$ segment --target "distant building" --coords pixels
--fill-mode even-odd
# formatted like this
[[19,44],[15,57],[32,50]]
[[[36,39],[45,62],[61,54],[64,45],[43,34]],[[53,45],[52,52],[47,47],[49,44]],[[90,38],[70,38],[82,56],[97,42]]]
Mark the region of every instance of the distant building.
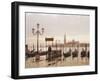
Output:
[[66,43],[66,34],[65,32],[64,39],[64,46]]
[[64,45],[70,47],[78,46],[79,45],[79,41],[77,41],[73,40],[68,42]]

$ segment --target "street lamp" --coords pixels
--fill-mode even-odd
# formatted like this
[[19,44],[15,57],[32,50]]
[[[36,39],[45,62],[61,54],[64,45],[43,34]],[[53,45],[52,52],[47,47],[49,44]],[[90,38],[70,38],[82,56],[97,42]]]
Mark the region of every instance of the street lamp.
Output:
[[32,28],[32,31],[33,35],[37,35],[37,55],[39,52],[39,35],[43,35],[44,31],[44,28],[41,28],[42,33],[41,31],[40,33],[39,26],[41,24],[37,23],[37,28],[36,32],[34,28]]
[[57,45],[57,40],[55,41],[56,47],[56,52],[57,50],[58,43]]

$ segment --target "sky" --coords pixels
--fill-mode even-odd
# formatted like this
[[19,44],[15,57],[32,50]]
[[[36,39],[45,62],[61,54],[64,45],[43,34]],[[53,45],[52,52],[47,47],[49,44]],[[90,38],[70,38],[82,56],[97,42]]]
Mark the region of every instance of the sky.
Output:
[[81,42],[89,42],[90,32],[89,34],[90,29],[89,31],[90,27],[90,22],[89,24],[90,20],[89,15],[84,15],[80,14],[82,15],[74,14],[59,14],[43,13],[38,13],[30,12],[28,13],[29,12],[25,13],[25,18],[26,18],[25,22],[27,23],[25,23],[26,29],[26,37],[25,41],[26,39],[26,44],[28,44],[31,48],[33,45],[33,43],[36,47],[36,35],[33,35],[32,32],[32,28],[35,28],[35,32],[37,29],[37,23],[41,24],[39,26],[40,32],[42,27],[43,29],[44,27],[44,34],[42,35],[40,35],[39,42],[41,45],[44,44],[45,44],[45,37],[53,37],[55,42],[55,40],[60,40],[60,41],[62,44],[64,40],[64,36],[66,33],[66,42],[68,41],[75,40]]

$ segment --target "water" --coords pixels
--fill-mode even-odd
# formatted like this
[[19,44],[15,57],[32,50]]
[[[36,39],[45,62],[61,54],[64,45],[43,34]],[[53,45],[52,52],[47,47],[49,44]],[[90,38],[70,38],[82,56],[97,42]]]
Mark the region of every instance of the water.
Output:
[[[78,57],[74,59],[73,60],[71,56],[67,58],[63,59],[63,55],[60,61],[59,60],[59,59],[54,60],[50,62],[49,62],[45,60],[46,58],[46,56],[44,55],[40,57],[40,61],[38,62],[35,61],[35,57],[32,57],[26,60],[25,63],[25,67],[28,68],[32,68],[45,67],[56,67],[69,66],[78,66],[85,65],[89,65],[89,59],[88,58],[84,58],[83,61],[80,56],[80,52],[81,52],[83,47],[76,48],[75,47],[67,47],[63,48],[52,48],[52,50],[57,50],[55,49],[60,50],[62,50],[62,54],[64,52],[69,52],[67,51],[71,48],[72,52],[73,51],[76,49],[78,49],[79,53],[78,52]],[[43,51],[47,51],[47,48],[39,48]],[[87,47],[87,50],[89,50],[89,47]]]

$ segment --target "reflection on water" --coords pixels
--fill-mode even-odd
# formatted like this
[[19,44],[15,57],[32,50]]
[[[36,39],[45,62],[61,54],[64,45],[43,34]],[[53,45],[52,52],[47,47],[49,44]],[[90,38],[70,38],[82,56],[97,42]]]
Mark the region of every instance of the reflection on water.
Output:
[[[78,66],[85,65],[89,65],[89,59],[90,58],[86,57],[82,59],[81,56],[82,46],[81,48],[77,48],[78,52],[78,56],[76,58],[72,58],[72,55],[66,58],[64,58],[63,53],[69,52],[68,51],[70,48],[66,47],[68,48],[63,49],[61,48],[57,48],[59,51],[59,49],[64,51],[61,52],[61,57],[59,57],[51,61],[47,61],[46,59],[46,55],[44,55],[40,56],[40,60],[39,61],[35,61],[35,57],[31,57],[27,59],[26,58],[25,64],[25,68],[32,68],[45,67],[56,67],[69,66]],[[72,52],[73,50],[74,52],[75,48],[71,48]],[[89,47],[88,46],[87,51],[89,51]],[[54,51],[54,48],[53,49]]]

